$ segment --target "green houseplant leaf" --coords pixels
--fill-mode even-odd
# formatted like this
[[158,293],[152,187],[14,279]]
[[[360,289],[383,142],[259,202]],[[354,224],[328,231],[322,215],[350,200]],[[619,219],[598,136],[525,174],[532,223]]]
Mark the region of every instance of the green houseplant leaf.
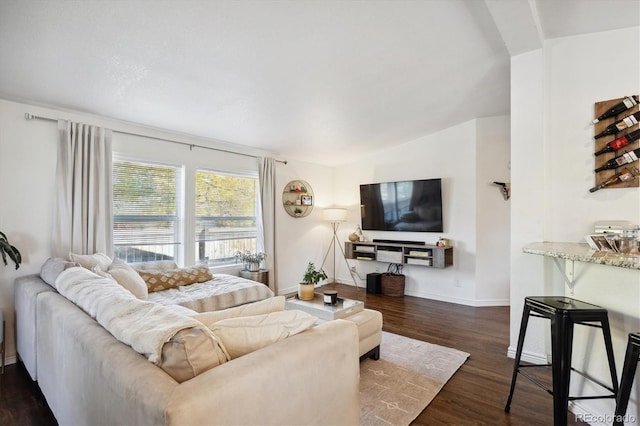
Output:
[[15,264],[15,269],[18,269],[22,260],[21,254],[17,248],[9,243],[7,236],[2,232],[0,232],[0,254],[5,265],[8,265],[7,258],[8,256]]
[[315,285],[322,280],[327,278],[326,273],[321,269],[316,270],[314,263],[309,262],[303,276],[303,282],[306,283]]

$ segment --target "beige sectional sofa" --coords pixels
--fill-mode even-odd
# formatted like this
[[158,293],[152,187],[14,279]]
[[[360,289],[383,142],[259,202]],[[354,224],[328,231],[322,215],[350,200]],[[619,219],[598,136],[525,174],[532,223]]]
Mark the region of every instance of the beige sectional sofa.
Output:
[[[68,294],[68,288],[58,287],[60,292],[34,277],[20,279],[16,284],[16,300],[22,303],[22,314],[16,317],[18,330],[25,319],[25,307],[33,307],[34,326],[17,339],[31,338],[35,345],[35,362],[38,385],[60,425],[140,425],[155,424],[178,425],[244,424],[357,424],[359,420],[359,363],[358,330],[353,322],[340,320],[327,322],[229,360],[219,365],[196,372],[195,377],[175,380],[171,371],[150,361],[151,357],[119,339],[98,307],[85,305],[93,297],[87,293],[79,299]],[[203,313],[198,316],[220,324],[220,316],[238,316],[251,311],[252,303],[212,314]],[[170,311],[170,307],[120,294],[115,304],[130,297],[132,304],[159,312]],[[98,298],[103,298],[106,285],[99,286]],[[175,316],[189,313],[178,310],[168,314]],[[23,361],[29,357],[26,352],[18,352]],[[176,344],[180,348],[188,348],[187,344]],[[163,349],[170,343],[182,342],[173,338]],[[136,323],[137,330],[146,326]]]
[[357,328],[348,321],[331,321],[213,368],[183,383],[178,383],[161,369],[114,337],[75,305],[57,293],[47,292],[38,298],[37,308],[40,321],[37,334],[38,384],[60,425],[201,425],[324,424],[328,425],[359,424],[359,377]]
[[[209,282],[198,283],[184,288],[173,288],[151,293],[148,299],[160,304],[177,308],[183,307],[200,312],[207,310],[218,310],[265,299],[274,296],[273,292],[263,284],[226,274],[215,274],[215,279]],[[55,281],[70,260],[67,259],[49,259],[43,266],[40,274],[32,274],[16,278],[14,285],[14,302],[16,318],[16,350],[19,357],[34,382],[38,378],[36,358],[37,349],[36,342],[36,331],[38,323],[36,308],[36,302],[39,295],[48,292],[56,292]],[[164,270],[172,269],[177,267],[175,263],[168,261],[140,263],[132,266],[142,271],[148,268],[158,268]]]

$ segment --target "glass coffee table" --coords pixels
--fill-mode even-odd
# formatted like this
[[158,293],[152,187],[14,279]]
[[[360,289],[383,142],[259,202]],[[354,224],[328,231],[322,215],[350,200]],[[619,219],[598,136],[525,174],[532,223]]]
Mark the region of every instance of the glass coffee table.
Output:
[[313,300],[307,301],[301,300],[296,297],[287,299],[284,308],[290,310],[294,309],[301,310],[317,317],[322,320],[326,321],[345,318],[363,310],[365,304],[361,301],[343,298],[338,297],[338,302],[334,305],[325,304],[323,294],[315,293]]

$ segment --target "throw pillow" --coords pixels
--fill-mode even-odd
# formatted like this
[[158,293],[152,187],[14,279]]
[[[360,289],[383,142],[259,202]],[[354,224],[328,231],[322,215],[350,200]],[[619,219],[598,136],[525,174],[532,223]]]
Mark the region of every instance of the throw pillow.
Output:
[[226,319],[213,324],[209,327],[213,333],[222,343],[226,349],[231,359],[236,358],[287,338],[303,331],[313,326],[317,320],[317,318],[305,312],[296,310],[289,310],[261,315]]
[[201,373],[226,362],[230,359],[224,347],[215,336],[212,335],[210,331],[203,327],[192,327],[178,332],[167,342],[163,344],[161,360],[159,366],[173,378],[178,382],[181,383],[194,377]]
[[208,326],[225,319],[240,317],[254,316],[274,312],[283,311],[285,304],[285,296],[275,296],[259,301],[222,310],[205,312],[192,315],[193,318]]
[[158,270],[139,271],[138,272],[147,285],[149,292],[165,290],[171,288],[209,281],[214,279],[206,265],[197,265],[195,266],[162,271]]
[[125,262],[119,259],[114,259],[107,271],[116,282],[117,282],[132,293],[139,299],[146,300],[148,296],[148,291],[146,283],[139,274],[130,266]]
[[51,286],[55,288],[55,282],[58,276],[62,272],[68,268],[80,266],[78,263],[69,261],[65,259],[59,258],[48,258],[45,262],[41,268],[40,275],[41,279],[45,282]]
[[102,253],[96,253],[89,255],[83,255],[70,252],[69,257],[71,261],[76,262],[81,266],[87,269],[92,270],[96,265],[103,271],[107,271],[112,262],[111,258],[109,258],[106,254]]

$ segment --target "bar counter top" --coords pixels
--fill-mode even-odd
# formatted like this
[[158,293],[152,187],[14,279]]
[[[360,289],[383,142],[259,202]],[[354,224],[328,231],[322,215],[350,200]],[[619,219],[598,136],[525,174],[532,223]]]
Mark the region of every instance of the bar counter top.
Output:
[[618,267],[640,270],[640,255],[609,252],[594,250],[586,243],[550,242],[536,242],[528,245],[523,248],[523,252],[562,259],[591,263],[601,264]]

